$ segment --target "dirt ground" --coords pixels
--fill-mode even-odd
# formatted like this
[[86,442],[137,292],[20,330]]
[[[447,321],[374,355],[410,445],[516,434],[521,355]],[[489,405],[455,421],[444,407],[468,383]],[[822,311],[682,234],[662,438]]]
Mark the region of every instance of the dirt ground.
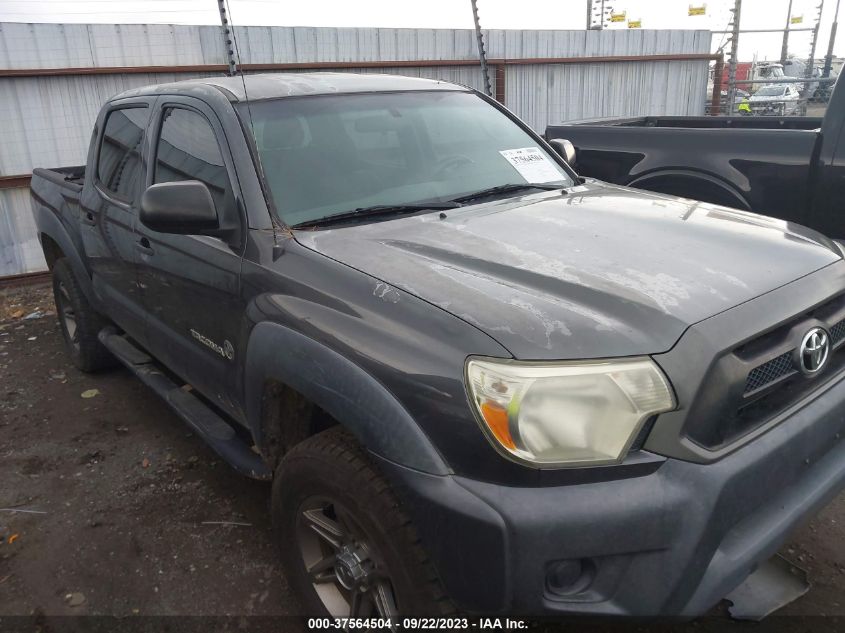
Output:
[[[0,629],[10,616],[104,615],[130,619],[134,616],[287,616],[298,613],[278,564],[268,516],[269,485],[241,477],[218,459],[152,392],[123,370],[88,376],[73,368],[65,354],[47,286],[0,290]],[[781,554],[807,571],[813,586],[807,594],[780,612],[801,618],[778,618],[779,630],[823,630],[835,620],[806,620],[804,616],[845,615],[845,495],[839,498],[799,532]],[[720,609],[700,630],[729,625]],[[278,631],[298,628],[289,617]]]
[[269,485],[239,476],[215,456],[156,396],[124,369],[91,376],[78,371],[69,363],[54,314],[26,320],[8,320],[12,314],[54,310],[49,289],[43,287],[0,291],[0,312],[8,319],[0,324],[0,509],[0,615],[218,615],[282,615],[295,613],[284,579],[279,572],[268,517]]

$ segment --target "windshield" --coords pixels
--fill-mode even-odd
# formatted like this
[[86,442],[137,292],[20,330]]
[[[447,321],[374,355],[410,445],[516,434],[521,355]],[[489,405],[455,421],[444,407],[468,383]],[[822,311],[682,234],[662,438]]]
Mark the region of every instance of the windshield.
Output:
[[755,96],[783,96],[785,93],[785,88],[781,86],[764,86],[758,90]]
[[442,202],[501,184],[558,183],[563,186],[574,184],[564,169],[530,136],[504,114],[472,93],[453,91],[354,94],[273,99],[250,104],[252,127],[261,164],[279,215],[289,225],[303,224],[339,213],[375,206],[394,206]]

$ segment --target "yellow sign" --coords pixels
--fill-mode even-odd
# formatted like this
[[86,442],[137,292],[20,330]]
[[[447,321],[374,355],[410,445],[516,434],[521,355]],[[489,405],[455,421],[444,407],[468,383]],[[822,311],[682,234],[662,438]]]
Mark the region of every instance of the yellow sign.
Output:
[[688,5],[688,15],[693,16],[706,15],[706,3],[700,6]]
[[624,22],[626,19],[626,12],[624,11],[621,13],[611,13],[610,16],[610,22]]
[[801,24],[803,21],[803,15],[799,16],[794,16],[790,18],[790,23],[793,24]]
[[629,20],[627,24],[628,28],[631,29],[638,28],[636,29],[641,28],[641,19],[636,19],[638,20]]

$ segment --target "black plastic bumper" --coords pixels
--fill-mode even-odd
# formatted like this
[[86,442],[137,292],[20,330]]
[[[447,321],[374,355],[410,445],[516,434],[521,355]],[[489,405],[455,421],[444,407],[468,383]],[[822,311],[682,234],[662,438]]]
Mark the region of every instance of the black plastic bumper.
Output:
[[[845,380],[825,387],[811,403],[758,439],[715,463],[701,465],[669,458],[653,474],[624,480],[545,488],[504,487],[454,476],[430,476],[385,462],[381,465],[403,493],[425,544],[452,598],[461,608],[475,613],[558,614],[701,615],[742,582],[757,564],[773,555],[800,521],[810,517],[839,492],[845,480]],[[592,582],[564,598],[549,592],[545,576],[553,563],[567,560],[582,560],[593,571]]]

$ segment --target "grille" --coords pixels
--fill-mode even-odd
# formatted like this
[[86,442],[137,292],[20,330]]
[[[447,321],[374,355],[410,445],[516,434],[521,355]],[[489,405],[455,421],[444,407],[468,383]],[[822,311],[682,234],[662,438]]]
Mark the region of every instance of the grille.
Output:
[[[792,350],[791,350],[753,369],[747,376],[744,393],[748,394],[772,383],[784,377],[792,374],[796,372],[792,359]],[[843,336],[845,336],[845,324],[843,324]]]
[[[733,349],[731,354],[714,363],[687,416],[684,433],[691,440],[701,446],[712,449],[725,446],[742,438],[830,380],[840,380],[845,373],[845,292],[820,306],[806,312]],[[815,324],[823,325],[829,333],[832,353],[825,369],[816,377],[804,376],[793,358],[803,335]],[[749,368],[746,374],[737,374],[737,369],[742,366]],[[725,386],[736,396],[725,397]]]
[[831,342],[833,346],[836,346],[844,340],[845,340],[845,319],[837,323],[833,326],[830,329]]

